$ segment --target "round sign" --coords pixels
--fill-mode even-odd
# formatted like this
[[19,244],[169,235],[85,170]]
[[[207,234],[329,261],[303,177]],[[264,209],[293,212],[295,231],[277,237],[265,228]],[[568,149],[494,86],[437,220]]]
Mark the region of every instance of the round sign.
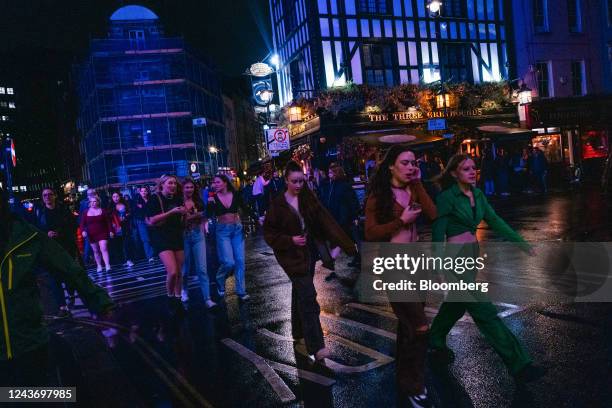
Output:
[[195,163],[191,163],[190,166],[190,170],[192,173],[196,173],[197,171],[197,164]]
[[256,77],[264,77],[268,76],[274,72],[273,68],[267,64],[265,63],[259,62],[251,65],[249,69],[250,74]]
[[285,141],[287,136],[284,130],[277,130],[274,134],[274,140],[281,143]]
[[17,161],[15,147],[14,142],[15,141],[11,140],[11,155],[13,166],[16,167]]

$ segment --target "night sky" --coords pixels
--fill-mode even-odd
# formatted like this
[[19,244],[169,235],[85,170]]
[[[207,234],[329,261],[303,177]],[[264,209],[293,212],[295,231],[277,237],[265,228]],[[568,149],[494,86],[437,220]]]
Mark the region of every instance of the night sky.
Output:
[[158,15],[167,35],[184,35],[190,44],[206,53],[225,74],[237,75],[253,62],[262,58],[267,54],[271,45],[268,0],[146,0],[137,2],[96,0],[9,0],[2,0],[2,16],[0,26],[0,53],[12,55],[41,52],[47,69],[60,74],[66,70],[76,57],[84,55],[90,37],[106,37],[108,19],[114,10],[124,5],[137,4],[148,7]]

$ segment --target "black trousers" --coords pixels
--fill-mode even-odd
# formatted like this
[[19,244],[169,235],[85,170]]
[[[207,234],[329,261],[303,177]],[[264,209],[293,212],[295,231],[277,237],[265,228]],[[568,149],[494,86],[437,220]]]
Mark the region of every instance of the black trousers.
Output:
[[313,280],[317,255],[311,247],[311,256],[308,276],[291,277],[292,289],[292,303],[291,310],[292,332],[293,338],[304,338],[307,350],[309,354],[314,354],[324,347],[323,333],[319,319],[320,311],[320,307],[316,298],[317,295]]

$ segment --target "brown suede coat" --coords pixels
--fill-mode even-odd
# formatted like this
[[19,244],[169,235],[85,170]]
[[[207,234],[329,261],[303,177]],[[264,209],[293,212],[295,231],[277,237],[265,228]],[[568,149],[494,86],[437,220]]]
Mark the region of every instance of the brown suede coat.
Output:
[[[299,247],[293,243],[292,237],[302,233],[299,219],[286,200],[284,194],[280,194],[272,202],[266,215],[263,228],[265,240],[273,250],[278,262],[287,274],[290,277],[307,275],[311,256],[308,246]],[[307,231],[313,231],[312,238],[321,241],[329,241],[332,247],[340,246],[348,255],[356,255],[355,245],[333,218],[317,199],[318,211],[317,229],[307,227]],[[317,230],[319,236],[315,235]]]

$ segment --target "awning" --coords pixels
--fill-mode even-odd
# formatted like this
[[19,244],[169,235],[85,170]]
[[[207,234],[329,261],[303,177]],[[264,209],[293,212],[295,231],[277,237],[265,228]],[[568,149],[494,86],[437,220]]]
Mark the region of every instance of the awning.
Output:
[[494,123],[480,126],[477,128],[481,133],[483,137],[489,138],[497,142],[503,141],[520,140],[530,140],[535,134],[532,130],[513,126],[510,124],[501,123],[497,124]]
[[437,142],[444,140],[442,137],[436,136],[424,131],[404,128],[395,128],[391,129],[358,131],[352,136],[366,143],[387,146],[395,144],[414,145],[418,145]]

